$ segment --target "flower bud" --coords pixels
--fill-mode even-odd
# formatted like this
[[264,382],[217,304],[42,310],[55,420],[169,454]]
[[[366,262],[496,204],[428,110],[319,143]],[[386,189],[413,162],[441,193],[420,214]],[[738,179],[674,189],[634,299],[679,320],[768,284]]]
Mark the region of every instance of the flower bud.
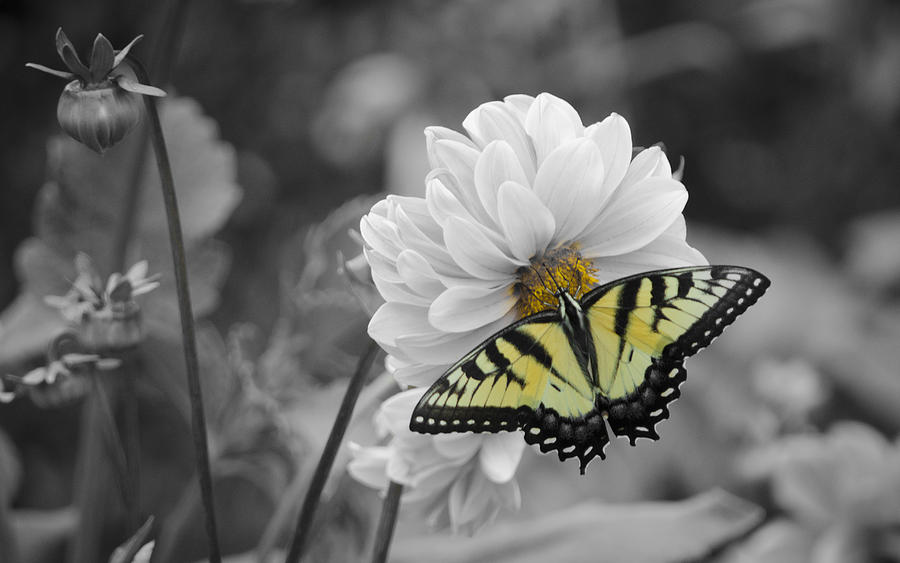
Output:
[[141,95],[163,97],[166,93],[157,88],[136,82],[119,71],[131,48],[142,36],[136,38],[120,51],[115,51],[109,41],[100,33],[95,39],[89,65],[85,65],[79,58],[73,46],[63,31],[59,28],[56,38],[57,52],[70,71],[60,71],[29,62],[26,66],[63,78],[70,80],[61,95],[57,109],[58,120],[63,130],[72,137],[100,154],[124,138],[139,122],[141,113]]
[[140,121],[142,100],[139,95],[125,90],[110,81],[106,87],[85,88],[78,80],[69,83],[62,92],[57,109],[57,117],[60,125],[66,133],[95,151],[101,154],[124,138]]

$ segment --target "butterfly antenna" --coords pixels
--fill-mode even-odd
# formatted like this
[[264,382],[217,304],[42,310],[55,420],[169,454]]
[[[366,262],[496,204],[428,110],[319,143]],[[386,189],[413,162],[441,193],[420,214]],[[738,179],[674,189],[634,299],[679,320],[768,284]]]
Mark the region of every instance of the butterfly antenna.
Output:
[[[532,265],[530,266],[537,276],[541,282],[544,287],[549,289],[549,285],[546,278],[541,274],[539,269]],[[550,272],[547,272],[547,277],[552,280],[557,289],[557,292],[561,291],[559,285],[555,280]]]
[[552,272],[548,272],[548,274],[556,287],[557,291],[557,294],[564,292],[562,288],[556,279]]

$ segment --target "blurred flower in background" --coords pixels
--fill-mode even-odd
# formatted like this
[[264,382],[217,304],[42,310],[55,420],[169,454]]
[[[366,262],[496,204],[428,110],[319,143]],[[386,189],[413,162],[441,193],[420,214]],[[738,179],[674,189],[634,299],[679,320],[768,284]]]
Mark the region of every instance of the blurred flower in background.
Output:
[[749,453],[745,459],[744,470],[749,476],[769,479],[774,500],[787,515],[768,524],[751,538],[746,545],[735,550],[735,561],[798,562],[897,561],[900,553],[900,441],[889,442],[873,428],[859,422],[839,422],[823,435],[812,434],[789,436]]
[[[702,255],[686,243],[682,210],[688,198],[684,186],[674,178],[668,160],[659,146],[639,151],[634,158],[630,127],[617,113],[586,128],[572,105],[546,92],[536,97],[517,95],[479,106],[462,122],[468,136],[439,126],[425,129],[430,166],[425,198],[391,196],[375,205],[359,224],[375,284],[385,301],[369,323],[369,334],[390,353],[388,368],[402,386],[427,387],[456,360],[483,339],[520,317],[556,307],[555,288],[544,287],[550,278],[578,297],[595,285],[641,271],[707,262]],[[477,512],[495,515],[488,491],[511,480],[525,444],[519,433],[492,435],[419,436],[407,430],[416,392],[411,390],[386,404],[382,411],[392,441],[376,453],[357,448],[354,474],[366,476],[365,482],[385,484],[386,479],[373,476],[380,470],[411,489],[410,494],[448,489],[466,511],[449,509],[449,523],[454,530],[463,527],[455,518]],[[503,493],[501,505],[510,505],[511,493]],[[433,516],[432,523],[441,524],[448,520]]]
[[95,354],[73,353],[64,354],[45,365],[33,369],[21,377],[10,375],[0,377],[4,381],[0,395],[0,402],[10,402],[20,394],[29,394],[39,406],[53,406],[61,400],[81,395],[87,385],[87,377],[98,371],[106,371],[115,369],[121,365],[121,361],[114,358],[105,358]]
[[49,305],[58,309],[64,318],[77,329],[82,342],[91,350],[119,350],[137,344],[142,337],[142,327],[140,317],[140,307],[134,298],[147,293],[159,287],[159,275],[148,276],[148,261],[141,261],[132,266],[125,274],[113,273],[104,285],[87,254],[79,253],[75,259],[76,277],[69,292],[63,296],[45,296],[44,300]]

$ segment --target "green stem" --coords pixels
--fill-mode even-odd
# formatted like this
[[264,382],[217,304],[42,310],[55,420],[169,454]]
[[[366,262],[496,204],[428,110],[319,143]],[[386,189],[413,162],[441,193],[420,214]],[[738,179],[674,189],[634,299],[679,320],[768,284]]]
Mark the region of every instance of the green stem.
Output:
[[394,531],[399,510],[400,500],[404,486],[391,480],[382,508],[381,514],[376,532],[372,560],[373,563],[386,563]]
[[[161,183],[173,261],[185,359],[192,415],[192,429],[200,489],[205,514],[210,563],[219,563],[221,559],[215,517],[213,491],[206,427],[192,306],[190,296],[184,243],[171,167],[155,98],[151,96],[143,96],[150,119],[151,135]],[[130,54],[128,59],[141,83],[150,84],[149,78],[142,64]]]
[[358,361],[356,371],[350,381],[340,406],[303,503],[295,531],[285,563],[297,563],[304,552],[318,504],[336,455],[350,421],[355,405],[365,383],[367,375],[379,350],[378,344],[370,340],[367,349]]

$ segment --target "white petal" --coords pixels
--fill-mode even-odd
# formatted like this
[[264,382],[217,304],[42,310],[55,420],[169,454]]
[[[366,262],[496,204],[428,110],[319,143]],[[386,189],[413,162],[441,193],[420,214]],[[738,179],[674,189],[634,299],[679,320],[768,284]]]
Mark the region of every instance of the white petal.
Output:
[[[402,496],[402,503],[412,503],[429,500],[434,495],[438,494],[443,496],[453,481],[459,477],[460,467],[444,463],[430,466],[414,473]],[[442,498],[442,502],[435,503],[439,506],[446,506],[446,500]]]
[[524,122],[531,107],[534,103],[535,99],[533,96],[522,94],[514,94],[516,95],[505,96],[504,101],[505,105],[513,110],[518,120],[524,124]]
[[444,228],[445,243],[450,254],[461,268],[473,276],[486,280],[501,280],[510,279],[518,267],[526,263],[508,256],[473,223],[457,217],[449,217],[446,222]]
[[[424,197],[407,197],[390,194],[386,198],[392,205],[395,210],[395,220],[401,217],[400,211],[406,217],[430,240],[437,242],[441,241],[441,229],[430,214],[428,208],[427,203]],[[401,228],[401,238],[403,234],[403,229]]]
[[634,274],[659,269],[696,265],[707,265],[708,261],[701,253],[686,243],[683,235],[679,236],[680,225],[681,221],[676,221],[668,230],[646,246],[637,250],[617,256],[597,259],[594,264],[598,269],[597,274],[599,283],[605,283]]
[[621,186],[626,187],[636,184],[651,176],[671,177],[671,169],[666,156],[659,146],[652,146],[638,153],[631,162],[625,176],[621,182]]
[[404,283],[400,282],[392,282],[385,279],[373,270],[371,275],[376,288],[385,301],[411,305],[428,308],[431,299],[412,290]]
[[490,434],[486,436],[479,455],[481,468],[487,477],[495,483],[504,483],[510,481],[514,476],[526,445],[522,432],[502,432],[497,434]]
[[401,303],[387,302],[379,307],[370,321],[368,327],[368,333],[374,340],[395,346],[398,338],[402,337],[432,335],[436,333],[428,322],[426,308]]
[[31,370],[22,377],[22,384],[34,386],[49,380],[50,376],[50,370],[46,367],[42,366]]
[[534,182],[534,191],[552,213],[556,222],[556,233],[553,239],[558,242],[566,242],[582,232],[588,224],[594,221],[610,194],[602,191],[604,172],[602,158],[598,147],[592,140],[582,138],[569,141],[556,149],[549,155],[539,169]]
[[527,262],[540,252],[546,249],[556,229],[556,224],[553,214],[543,203],[533,191],[515,182],[507,182],[500,186],[498,194],[498,216],[501,227],[513,256]]
[[593,139],[600,149],[606,173],[604,180],[604,189],[612,192],[622,181],[628,169],[632,155],[632,140],[630,128],[626,120],[617,113],[613,113],[601,122],[592,125],[585,130],[585,136]]
[[525,129],[531,139],[535,149],[536,159],[539,168],[543,161],[552,151],[565,142],[581,136],[584,128],[577,111],[567,102],[550,94],[542,93],[536,99],[528,111],[525,122]]
[[687,231],[686,222],[684,217],[682,213],[676,219],[673,224],[663,233],[670,236],[679,237],[683,242],[686,238]]
[[500,319],[481,328],[476,330],[457,333],[446,333],[424,334],[397,337],[397,348],[402,350],[404,357],[412,361],[433,365],[443,364],[449,365],[458,360],[489,336],[495,333],[516,320],[516,315],[512,312]]
[[386,399],[379,408],[378,415],[381,421],[387,425],[392,434],[397,435],[409,432],[408,428],[412,413],[418,402],[428,389],[422,388],[415,388],[397,393]]
[[387,487],[388,483],[386,468],[391,453],[389,448],[383,447],[364,447],[352,442],[348,444],[352,459],[348,464],[347,469],[351,476],[368,487],[381,490]]
[[433,169],[444,165],[439,164],[437,156],[434,150],[434,143],[439,140],[449,140],[458,142],[471,147],[475,148],[474,143],[466,136],[447,128],[438,126],[434,126],[425,128],[426,146],[430,164]]
[[133,284],[145,278],[146,278],[149,268],[149,263],[145,259],[134,264],[125,275]]
[[462,124],[481,147],[486,147],[493,141],[500,140],[508,143],[529,180],[534,177],[535,169],[535,155],[533,146],[524,128],[522,121],[517,116],[515,111],[506,104],[499,102],[490,102],[481,106],[469,114]]
[[[403,209],[398,209],[396,213],[397,227],[401,240],[409,249],[417,252],[431,267],[445,275],[463,275],[462,269],[460,270],[442,244],[437,243],[423,232],[410,218]],[[435,228],[440,228],[435,222]],[[429,214],[429,219],[433,222]],[[442,241],[442,232],[440,236]]]
[[360,222],[360,232],[363,238],[368,245],[393,261],[402,249],[399,239],[399,235],[395,224],[378,215],[370,213],[362,218]]
[[683,209],[687,201],[687,192],[682,184],[672,179],[654,177],[647,179],[628,189],[627,197],[617,197],[615,202],[605,208],[598,218],[592,229],[585,233],[581,240],[583,255],[589,258],[601,256],[615,256],[636,250],[645,246],[662,234],[676,219]]
[[436,298],[429,308],[428,320],[434,327],[447,332],[463,332],[482,327],[503,317],[512,309],[516,301],[510,285],[506,285],[499,287],[488,287],[460,286],[447,289]]
[[456,460],[464,460],[473,456],[479,449],[482,445],[483,440],[482,436],[469,433],[453,433],[453,434],[434,435],[434,447],[440,454],[448,458]]
[[393,370],[391,374],[398,383],[405,386],[418,387],[429,387],[442,375],[447,371],[447,365],[430,365],[414,363],[401,366]]
[[506,181],[513,181],[523,185],[530,185],[520,162],[510,145],[504,141],[492,141],[484,150],[478,160],[474,172],[474,179],[477,192],[480,200],[487,213],[496,221],[498,216],[497,211],[497,194],[499,186]]
[[448,140],[439,140],[434,142],[434,151],[440,167],[449,171],[455,179],[456,183],[444,182],[447,188],[451,190],[466,207],[469,212],[482,222],[489,218],[478,198],[474,182],[474,171],[480,152],[460,142]]
[[491,497],[489,489],[489,481],[479,471],[473,471],[468,475],[457,480],[451,489],[448,501],[451,523],[454,533],[459,533],[461,529],[465,529],[466,524],[479,520],[489,508]]
[[370,266],[373,272],[378,274],[384,279],[393,283],[402,283],[402,280],[397,273],[396,268],[396,261],[389,259],[379,252],[371,248],[364,248],[363,252],[366,260]]
[[494,220],[488,216],[480,201],[473,203],[466,200],[469,195],[477,200],[478,196],[473,189],[470,195],[459,188],[454,176],[442,169],[432,171],[426,181],[426,200],[429,211],[436,222],[444,229],[448,217],[457,217],[468,221],[477,226],[479,230],[499,247],[506,251],[506,243],[502,236],[492,228]]
[[412,477],[412,468],[410,460],[395,450],[387,461],[385,472],[389,481],[395,482],[405,486],[410,486]]
[[444,228],[449,217],[460,217],[471,221],[475,220],[460,200],[447,186],[446,179],[439,175],[435,175],[426,180],[426,200],[429,211],[437,224]]
[[414,250],[405,250],[398,255],[397,266],[398,273],[408,287],[418,295],[432,299],[438,296],[445,288],[439,280],[434,270],[424,257]]

